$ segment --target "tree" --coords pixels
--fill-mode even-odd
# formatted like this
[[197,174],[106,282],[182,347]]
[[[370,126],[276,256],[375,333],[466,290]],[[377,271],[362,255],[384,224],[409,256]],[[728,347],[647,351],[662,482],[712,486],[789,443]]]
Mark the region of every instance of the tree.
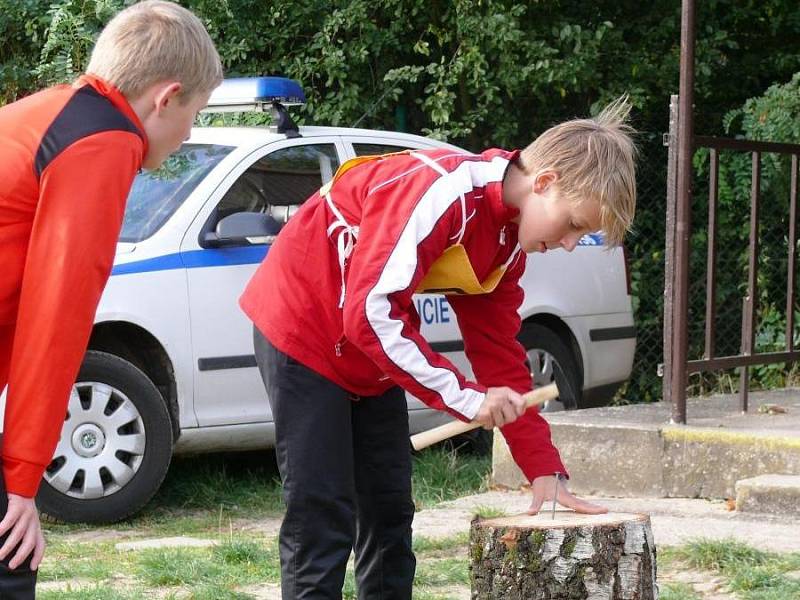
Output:
[[[640,350],[629,392],[640,400],[660,397],[660,381],[655,377],[661,343],[666,152],[660,139],[667,127],[669,95],[677,92],[680,49],[680,3],[673,0],[522,1],[498,0],[182,0],[204,20],[218,48],[228,75],[286,75],[301,81],[309,101],[299,114],[299,122],[403,130],[436,136],[474,151],[489,146],[522,147],[554,122],[600,110],[603,104],[625,92],[634,102],[634,125],[640,130],[639,205],[634,231],[628,242]],[[696,88],[696,132],[709,135],[725,134],[725,113],[760,94],[772,83],[788,81],[800,68],[800,53],[784,41],[800,37],[800,13],[792,0],[708,0],[697,5]],[[3,82],[0,104],[53,82],[70,80],[85,67],[93,38],[112,13],[133,0],[0,0],[0,76]],[[234,118],[249,123],[265,119],[262,114]]]

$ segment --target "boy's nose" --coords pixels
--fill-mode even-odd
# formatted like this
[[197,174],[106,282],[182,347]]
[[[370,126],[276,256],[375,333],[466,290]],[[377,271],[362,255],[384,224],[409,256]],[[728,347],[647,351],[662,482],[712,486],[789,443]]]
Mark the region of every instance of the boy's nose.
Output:
[[578,236],[572,235],[573,236],[568,236],[562,240],[561,244],[562,248],[569,252],[573,251],[577,245],[580,238]]

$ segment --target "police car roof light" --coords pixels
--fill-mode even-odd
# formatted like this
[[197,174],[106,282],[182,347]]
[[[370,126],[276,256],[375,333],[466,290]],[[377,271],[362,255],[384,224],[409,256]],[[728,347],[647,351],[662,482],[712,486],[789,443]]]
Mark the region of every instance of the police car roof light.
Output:
[[206,111],[211,112],[256,111],[268,111],[275,102],[285,106],[300,105],[305,104],[305,95],[299,83],[292,79],[281,77],[246,77],[225,79],[222,84],[213,91],[209,100]]

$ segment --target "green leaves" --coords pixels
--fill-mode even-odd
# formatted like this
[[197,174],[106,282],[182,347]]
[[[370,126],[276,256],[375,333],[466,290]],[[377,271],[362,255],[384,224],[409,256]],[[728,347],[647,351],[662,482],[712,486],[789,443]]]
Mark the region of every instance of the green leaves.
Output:
[[94,42],[103,25],[124,6],[122,0],[64,0],[52,4],[47,12],[50,21],[45,33],[45,42],[41,50],[39,62],[34,72],[40,84],[46,86],[71,81],[84,71],[89,59]]
[[[679,36],[679,6],[666,0],[643,4],[565,0],[555,3],[529,3],[504,0],[276,0],[265,4],[256,0],[187,0],[183,2],[204,20],[230,75],[284,74],[301,80],[309,97],[301,122],[392,128],[397,107],[406,111],[409,130],[443,137],[476,150],[488,145],[523,146],[551,123],[595,109],[625,90],[632,94],[640,124],[651,130],[665,129],[667,95],[677,88]],[[788,39],[800,32],[800,23],[786,0],[747,1],[731,6],[717,1],[698,7],[697,96],[708,101],[710,115],[701,122],[714,129],[727,109],[740,103],[746,88],[759,92],[758,82],[770,77],[766,70],[785,72],[800,68],[800,57],[766,37],[772,35]],[[131,0],[1,0],[0,29],[2,36],[0,75],[5,83],[0,102],[51,83],[68,81],[85,68],[93,41],[104,23]],[[769,24],[768,30],[753,29],[755,22]],[[741,77],[727,76],[738,69]]]

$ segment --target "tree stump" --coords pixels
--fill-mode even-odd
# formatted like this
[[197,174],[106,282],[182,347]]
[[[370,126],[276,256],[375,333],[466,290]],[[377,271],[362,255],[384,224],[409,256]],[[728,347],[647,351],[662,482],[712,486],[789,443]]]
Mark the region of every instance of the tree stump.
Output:
[[487,519],[475,518],[472,523],[470,537],[472,600],[657,600],[656,571],[656,553],[648,515],[612,513],[602,515],[583,515],[568,511],[556,511],[554,521],[549,510],[534,516],[526,515]]

